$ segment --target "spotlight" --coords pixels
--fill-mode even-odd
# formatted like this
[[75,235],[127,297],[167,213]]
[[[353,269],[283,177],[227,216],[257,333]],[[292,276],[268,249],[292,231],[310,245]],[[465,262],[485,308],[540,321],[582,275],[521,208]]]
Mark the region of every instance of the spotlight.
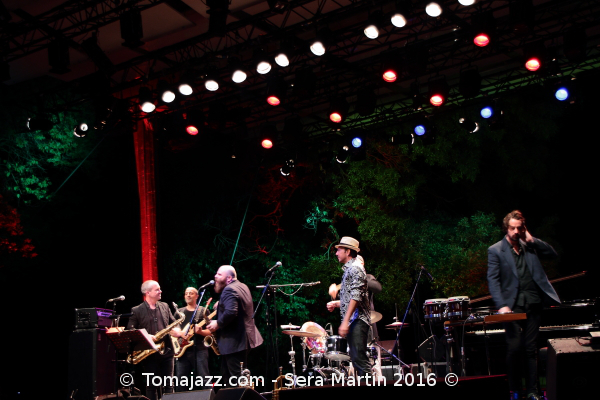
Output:
[[447,99],[449,95],[449,88],[445,78],[437,78],[429,82],[429,98],[432,105],[437,107],[441,106],[446,103]]
[[235,57],[231,57],[228,61],[229,67],[232,72],[232,81],[236,83],[241,83],[245,81],[247,77],[247,73],[245,71],[243,64],[239,58]]
[[413,9],[412,4],[410,0],[401,0],[397,1],[396,0],[395,9],[391,14],[390,18],[391,22],[395,27],[400,28],[404,27],[407,23],[407,19],[412,13]]
[[327,47],[331,38],[331,33],[329,29],[325,28],[319,31],[310,46],[311,52],[317,56],[321,56],[325,54]]
[[287,159],[284,164],[280,169],[281,174],[284,176],[289,176],[293,170],[295,166],[294,160],[292,159]]
[[364,33],[367,38],[372,39],[377,39],[379,35],[379,30],[378,26],[381,22],[381,12],[375,11],[369,18],[364,29]]
[[495,129],[500,127],[503,125],[504,113],[501,108],[495,100],[492,104],[487,104],[482,107],[480,111],[480,115],[486,120],[488,125],[490,129]]
[[28,118],[26,125],[29,131],[47,131],[53,128],[54,124],[53,122],[46,118]]
[[487,119],[491,118],[494,114],[494,112],[493,108],[489,106],[486,106],[481,109],[480,114],[482,118]]
[[474,15],[472,22],[472,35],[474,44],[479,47],[486,47],[489,43],[493,41],[495,37],[496,26],[496,22],[491,11],[490,11]]
[[481,77],[479,73],[476,69],[468,69],[460,73],[459,91],[465,98],[474,97],[478,95],[480,91],[481,87]]
[[273,148],[275,139],[278,135],[278,132],[276,126],[272,124],[265,124],[261,129],[260,135],[261,137],[261,146],[265,149],[269,149]]
[[542,41],[532,42],[534,43],[525,44],[523,52],[525,61],[525,65],[526,69],[533,72],[538,71],[541,67],[546,55],[545,48]]
[[180,82],[178,88],[179,93],[185,96],[190,96],[193,92],[193,88],[192,86],[194,82],[194,76],[190,73],[185,73],[180,80]]
[[339,153],[336,156],[336,161],[341,164],[346,163],[347,160],[350,153],[349,148],[348,146],[343,146]]
[[271,149],[273,147],[273,143],[271,139],[263,139],[261,142],[261,146],[266,149]]
[[426,117],[421,117],[416,120],[416,121],[413,126],[413,133],[417,136],[422,137],[431,135],[433,132],[433,126]]
[[156,107],[152,98],[152,94],[150,88],[146,87],[140,87],[139,92],[139,103],[141,108],[144,113],[150,113],[154,111]]
[[195,136],[199,134],[203,123],[203,120],[194,114],[184,113],[183,116],[185,131],[188,135]]
[[329,118],[331,122],[337,124],[342,124],[347,117],[349,106],[345,98],[346,97],[337,97],[332,100],[330,104]]
[[567,88],[565,87],[560,87],[555,91],[555,95],[556,99],[560,101],[564,101],[568,99],[569,97],[569,92]]
[[550,82],[546,82],[550,88],[555,98],[559,101],[563,102],[567,102],[571,104],[575,102],[575,87],[573,84],[573,78],[566,77],[560,81]]
[[478,123],[472,120],[462,117],[463,118],[459,118],[459,123],[467,132],[472,133],[479,131],[479,127]]
[[218,90],[219,88],[219,84],[216,78],[215,74],[210,73],[205,76],[205,80],[204,85],[206,89],[213,92]]
[[254,55],[254,56],[256,63],[256,71],[260,74],[266,74],[270,71],[272,67],[270,62],[268,60],[263,50],[257,50]]
[[362,146],[363,142],[361,138],[359,137],[354,137],[351,142],[353,147],[356,148],[360,148]]
[[273,106],[277,106],[283,101],[286,94],[286,83],[282,78],[276,77],[271,79],[268,85],[267,94],[267,103]]
[[136,8],[133,8],[122,13],[120,17],[120,24],[121,38],[126,41],[122,43],[123,46],[131,48],[137,48],[145,43],[141,40],[143,37],[143,30],[141,14],[140,10]]
[[280,51],[275,57],[275,61],[278,65],[282,67],[286,67],[289,66],[290,62],[288,57],[286,53],[282,51]]
[[407,21],[404,15],[400,13],[394,13],[391,18],[391,23],[396,27],[400,28],[404,27],[407,23]]
[[398,78],[400,74],[401,70],[401,66],[399,62],[400,58],[399,53],[395,50],[390,51],[385,51],[380,54],[382,61],[382,77],[385,82],[391,83],[395,82]]
[[81,123],[75,127],[73,132],[75,136],[80,138],[85,137],[89,128],[87,124],[88,123]]
[[441,15],[442,13],[442,8],[439,4],[435,2],[430,2],[432,3],[427,4],[425,10],[428,15],[432,17],[437,17]]
[[390,142],[394,144],[410,144],[410,145],[414,144],[415,135],[412,133],[408,134],[403,134],[394,136],[390,138]]
[[459,3],[464,6],[469,6],[474,4],[475,2],[475,0],[458,0]]
[[171,89],[170,85],[165,81],[164,80],[160,80],[157,85],[157,89],[160,97],[161,102],[162,102],[166,104],[171,103],[175,100],[176,96],[175,92]]

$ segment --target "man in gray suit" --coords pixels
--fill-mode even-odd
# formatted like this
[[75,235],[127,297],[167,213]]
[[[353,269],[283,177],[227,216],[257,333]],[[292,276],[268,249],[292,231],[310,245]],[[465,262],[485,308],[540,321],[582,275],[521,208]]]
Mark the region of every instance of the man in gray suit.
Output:
[[520,211],[514,210],[506,215],[503,221],[503,229],[506,234],[503,239],[488,249],[488,282],[490,293],[500,313],[526,313],[528,319],[505,323],[507,346],[507,362],[510,388],[513,398],[518,399],[522,388],[519,370],[521,351],[524,347],[526,360],[526,390],[528,400],[539,400],[537,388],[538,383],[537,368],[537,338],[539,330],[543,305],[561,304],[559,298],[547,277],[539,258],[554,258],[558,255],[549,244],[532,236],[526,228],[525,219]]
[[229,377],[234,376],[240,376],[240,362],[247,366],[247,356],[249,350],[262,344],[263,339],[255,325],[253,317],[254,312],[252,297],[248,286],[237,280],[237,274],[234,268],[228,265],[222,265],[215,275],[215,292],[221,294],[217,310],[217,319],[212,321],[208,324],[207,329],[215,334],[221,356],[221,374],[225,384],[229,384]]

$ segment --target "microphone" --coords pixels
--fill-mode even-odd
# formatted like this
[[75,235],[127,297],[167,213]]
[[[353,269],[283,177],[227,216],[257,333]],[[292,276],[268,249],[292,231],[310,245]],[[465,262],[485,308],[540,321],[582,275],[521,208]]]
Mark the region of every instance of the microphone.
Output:
[[424,265],[420,264],[418,264],[421,268],[422,271],[427,275],[429,279],[433,282],[435,281],[434,277],[427,271]]
[[205,284],[198,288],[198,290],[200,290],[204,289],[209,286],[211,286],[215,284],[215,282],[216,281],[212,280],[211,281]]
[[109,299],[107,302],[112,302],[121,301],[125,300],[125,296],[123,295],[120,296],[116,298]]
[[282,266],[282,265],[281,261],[278,261],[275,265],[268,270],[265,275],[266,275],[272,272],[278,267]]

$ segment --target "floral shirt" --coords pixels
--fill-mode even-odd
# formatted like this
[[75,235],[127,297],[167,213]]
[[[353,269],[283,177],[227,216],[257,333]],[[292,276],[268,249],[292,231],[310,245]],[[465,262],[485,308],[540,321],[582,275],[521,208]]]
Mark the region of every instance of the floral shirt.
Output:
[[361,262],[356,259],[352,259],[343,266],[344,274],[341,282],[340,297],[340,306],[342,321],[346,313],[351,299],[355,299],[358,303],[354,313],[350,318],[349,323],[351,324],[355,319],[359,318],[370,326],[370,305],[367,292],[367,287],[366,272]]

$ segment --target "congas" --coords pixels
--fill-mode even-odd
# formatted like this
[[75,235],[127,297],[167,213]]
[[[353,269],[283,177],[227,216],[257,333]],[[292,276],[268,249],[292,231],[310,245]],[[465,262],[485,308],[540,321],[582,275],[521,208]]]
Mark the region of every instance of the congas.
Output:
[[348,347],[346,339],[338,335],[334,335],[327,338],[327,350],[325,354],[325,357],[330,360],[339,361],[346,361],[350,360],[348,353]]
[[431,321],[441,321],[445,320],[445,315],[447,303],[448,299],[442,298],[437,299],[429,299],[425,300],[423,307],[424,313],[424,319]]
[[304,331],[318,333],[322,336],[313,338],[303,337],[302,341],[306,343],[307,347],[310,349],[312,354],[324,354],[326,350],[325,338],[327,337],[326,331],[318,324],[312,321],[308,321],[302,325],[300,331]]
[[469,314],[469,308],[470,298],[466,296],[457,296],[448,298],[447,307],[447,318],[450,320],[463,320],[468,318]]

